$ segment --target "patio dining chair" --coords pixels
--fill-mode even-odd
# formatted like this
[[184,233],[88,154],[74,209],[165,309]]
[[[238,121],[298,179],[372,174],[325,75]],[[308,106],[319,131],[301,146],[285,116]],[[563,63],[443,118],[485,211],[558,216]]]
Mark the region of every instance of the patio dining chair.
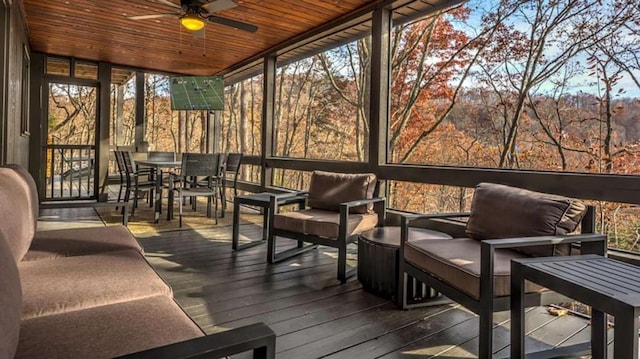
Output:
[[233,196],[236,197],[237,195],[237,181],[243,156],[243,153],[228,153],[226,156],[226,160],[224,166],[224,172],[222,175],[222,185],[221,189],[222,203],[222,213],[221,217],[225,217],[224,216],[226,209],[226,188],[230,186],[228,182],[231,182],[231,188],[233,188]]
[[[184,153],[182,157],[182,162],[180,174],[172,173],[170,177],[169,184],[173,187],[169,194],[169,203],[171,214],[173,213],[173,203],[177,194],[179,205],[179,226],[182,227],[183,205],[184,198],[207,197],[207,218],[213,215],[216,224],[218,223],[217,216],[217,200],[221,185],[220,175],[221,161],[224,157],[219,154]],[[206,179],[199,182],[198,177]],[[172,186],[177,183],[177,187]]]
[[[140,194],[146,194],[149,200],[150,206],[154,205],[153,199],[156,186],[156,181],[148,180],[150,172],[146,170],[138,170],[135,162],[133,158],[133,154],[129,151],[115,151],[116,159],[124,169],[125,183],[125,193],[124,202],[128,203],[133,193],[133,204],[131,212],[131,216],[133,216],[138,205],[138,199]],[[123,211],[127,208],[123,207]]]

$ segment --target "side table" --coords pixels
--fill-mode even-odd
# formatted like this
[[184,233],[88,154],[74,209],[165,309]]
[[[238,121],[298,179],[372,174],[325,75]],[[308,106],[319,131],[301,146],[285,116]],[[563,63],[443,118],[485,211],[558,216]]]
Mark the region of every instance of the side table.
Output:
[[511,269],[511,358],[524,358],[524,281],[527,280],[591,306],[592,310],[591,343],[591,353],[593,358],[607,358],[607,349],[606,318],[604,313],[615,315],[614,346],[615,359],[638,358],[638,332],[640,328],[640,285],[637,280],[640,276],[640,267],[617,261],[597,255],[530,258],[512,260]]
[[[401,228],[396,226],[378,227],[361,233],[358,242],[358,278],[365,290],[390,299],[396,302],[399,297],[397,280],[398,276],[399,250],[401,239]],[[441,232],[427,229],[411,227],[409,231],[409,240],[432,239],[451,239],[451,235]],[[412,292],[411,297],[419,297],[423,299],[430,299],[436,296],[437,292],[412,278],[408,278]]]
[[[278,204],[282,205],[299,194],[298,192],[279,194],[265,192],[259,193],[236,196],[234,198],[232,237],[232,250],[237,251],[258,245],[266,242],[269,227],[270,211],[269,209],[271,197],[276,196],[278,199]],[[239,231],[240,205],[245,205],[261,207],[263,212],[263,229],[262,238],[242,245],[239,244]]]

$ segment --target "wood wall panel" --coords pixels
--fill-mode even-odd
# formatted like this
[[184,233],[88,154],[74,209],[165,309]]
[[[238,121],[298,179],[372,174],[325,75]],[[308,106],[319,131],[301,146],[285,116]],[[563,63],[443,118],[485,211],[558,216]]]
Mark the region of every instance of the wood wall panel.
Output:
[[6,108],[2,112],[7,114],[3,120],[5,125],[6,135],[6,143],[3,144],[6,155],[5,163],[17,163],[26,167],[29,163],[28,153],[29,147],[29,136],[23,133],[22,118],[22,89],[23,83],[22,79],[23,67],[23,50],[28,43],[25,31],[24,22],[18,7],[18,3],[13,2],[9,8],[9,31],[8,42],[6,45],[7,55],[6,59],[7,63],[6,81],[2,84],[7,95],[5,104]]

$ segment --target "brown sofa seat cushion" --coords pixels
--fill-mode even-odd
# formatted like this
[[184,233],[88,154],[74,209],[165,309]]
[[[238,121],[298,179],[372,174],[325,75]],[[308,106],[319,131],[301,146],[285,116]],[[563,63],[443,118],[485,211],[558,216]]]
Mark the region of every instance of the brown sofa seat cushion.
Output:
[[55,260],[22,262],[18,266],[22,280],[23,298],[23,319],[83,309],[159,295],[171,296],[171,289],[154,271],[138,251],[126,250],[93,255],[71,257]]
[[36,232],[35,236],[28,251],[23,258],[23,262],[28,261],[104,253],[114,251],[130,249],[143,253],[142,248],[128,229],[120,224],[115,226],[65,229],[41,231]]
[[[481,183],[476,187],[471,206],[471,214],[467,223],[466,232],[468,236],[477,240],[555,235],[564,235],[575,231],[586,211],[586,205],[579,200],[497,184],[487,183]],[[569,245],[541,246],[522,248],[517,250],[531,256],[551,256],[555,254],[565,255],[569,253]]]
[[[405,260],[446,282],[450,285],[478,300],[480,296],[480,261],[481,243],[477,240],[465,238],[457,239],[427,239],[410,241],[405,244]],[[499,249],[495,252],[494,262],[494,296],[508,296],[510,292],[510,263],[512,259],[526,257],[522,254],[511,250]],[[540,287],[529,282],[525,290],[529,292],[542,289]]]
[[110,358],[202,336],[202,332],[171,298],[164,296],[156,296],[143,299],[25,320],[22,323],[19,346],[16,358]]
[[[282,213],[274,215],[274,228],[336,239],[338,237],[340,224],[340,217],[339,212],[329,211],[314,209],[302,210]],[[368,214],[349,214],[347,220],[347,236],[352,235],[375,227],[378,223],[378,215],[374,213]]]
[[33,214],[28,198],[28,187],[25,181],[17,172],[10,168],[0,167],[0,231],[4,236],[10,249],[16,263],[22,260],[29,247],[35,232],[33,218]]
[[[373,173],[357,174],[348,174],[319,171],[313,171],[310,182],[308,200],[308,204],[310,208],[332,211],[339,211],[340,204],[346,202],[373,198],[376,182],[376,177]],[[374,207],[370,205],[366,206],[354,207],[350,213],[366,213]]]
[[20,320],[22,305],[22,292],[20,280],[17,267],[11,251],[1,233],[0,234],[0,358],[13,358],[17,349],[20,327]]

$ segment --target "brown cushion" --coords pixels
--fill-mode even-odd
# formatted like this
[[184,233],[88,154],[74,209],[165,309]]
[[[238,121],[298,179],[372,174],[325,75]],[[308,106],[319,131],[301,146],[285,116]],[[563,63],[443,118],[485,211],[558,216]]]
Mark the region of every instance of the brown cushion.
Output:
[[29,247],[35,232],[35,228],[33,224],[33,213],[30,208],[27,184],[17,172],[10,168],[2,167],[0,171],[0,212],[0,231],[4,236],[16,262],[19,262],[27,251]]
[[[373,198],[376,182],[376,177],[373,173],[357,174],[347,174],[318,171],[313,171],[310,182],[308,200],[308,205],[312,208],[333,211],[339,211],[340,204],[346,202]],[[366,206],[354,207],[350,213],[365,213],[372,210],[372,205]]]
[[22,280],[23,298],[23,319],[72,311],[158,295],[171,295],[171,290],[148,264],[138,251],[126,250],[101,254],[72,257],[55,260],[21,262],[18,266]]
[[[339,232],[339,228],[340,216],[338,212],[313,209],[305,209],[307,210],[293,211],[274,215],[274,228],[337,239]],[[370,214],[349,214],[347,220],[347,236],[352,235],[375,227],[378,223],[378,217],[376,213]]]
[[[585,204],[575,199],[491,183],[480,183],[476,188],[471,206],[471,214],[466,227],[466,232],[469,237],[480,240],[490,239],[543,236],[548,235],[564,235],[574,231],[586,212]],[[555,254],[565,255],[569,253],[569,245],[550,246],[523,247],[519,249],[522,253],[533,256],[551,256]]]
[[202,336],[202,332],[171,298],[164,296],[155,296],[143,299],[31,319],[23,321],[20,336],[20,341],[16,358],[110,358]]
[[13,169],[21,178],[24,182],[27,187],[28,203],[33,216],[31,219],[33,221],[34,231],[37,229],[37,223],[39,215],[39,201],[36,184],[33,178],[27,169],[17,164],[10,164],[6,167]]
[[114,226],[66,229],[41,231],[36,232],[35,236],[28,251],[23,258],[23,262],[27,261],[95,254],[121,250],[131,249],[143,253],[143,249],[138,243],[135,238],[127,228],[121,225]]
[[6,241],[0,232],[0,334],[0,358],[13,358],[18,344],[19,333],[20,329],[20,320],[22,304],[22,291],[18,272],[15,261]]
[[[429,239],[410,241],[405,244],[405,260],[441,279],[450,285],[478,300],[480,296],[480,251],[481,243],[473,239],[462,238],[464,239]],[[494,296],[508,296],[510,292],[510,263],[512,259],[526,257],[522,254],[511,250],[499,249],[495,251],[494,276]],[[527,292],[541,290],[542,288],[529,282],[525,288]]]

